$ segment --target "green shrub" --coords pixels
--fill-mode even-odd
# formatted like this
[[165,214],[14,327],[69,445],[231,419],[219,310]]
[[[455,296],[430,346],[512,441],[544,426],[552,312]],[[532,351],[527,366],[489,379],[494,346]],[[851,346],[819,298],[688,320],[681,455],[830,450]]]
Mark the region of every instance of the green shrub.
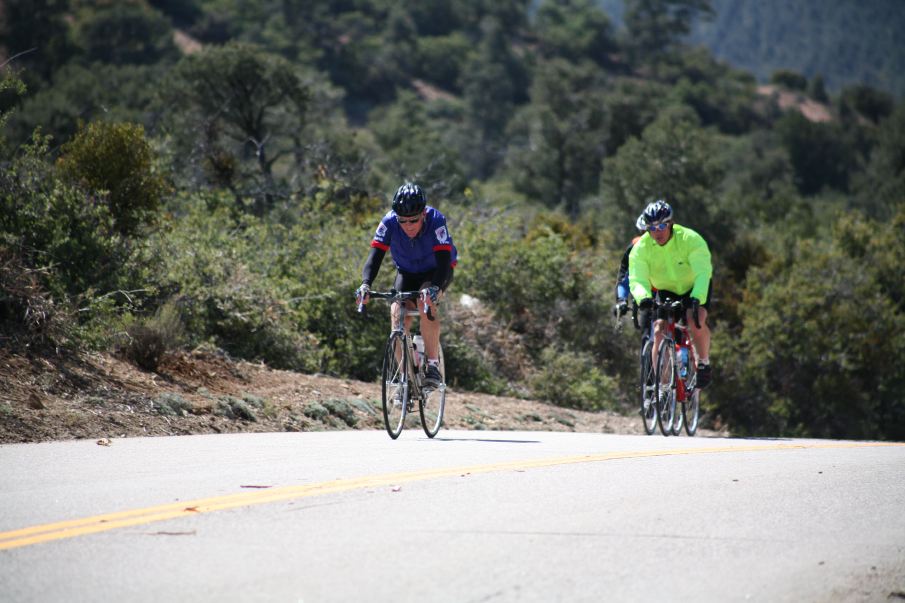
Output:
[[92,203],[106,206],[112,216],[116,230],[123,235],[135,233],[139,227],[153,219],[165,191],[165,183],[160,174],[155,171],[154,157],[141,125],[126,123],[93,122],[80,130],[73,140],[64,145],[58,164],[61,175],[83,187],[90,194]]
[[235,420],[243,420],[251,422],[256,422],[257,418],[254,412],[245,401],[231,396],[225,396],[218,400],[214,413],[222,415]]
[[322,402],[323,407],[327,409],[330,414],[338,418],[349,427],[354,427],[358,422],[358,418],[355,413],[354,406],[350,404],[347,400],[339,399],[329,399]]
[[779,85],[791,90],[800,91],[805,91],[809,85],[807,79],[804,75],[788,70],[777,70],[772,73],[771,78],[771,83]]
[[593,410],[614,409],[617,394],[615,381],[599,369],[590,355],[549,347],[543,351],[539,360],[540,369],[536,376],[532,378],[531,383],[536,396],[560,406],[585,410]]
[[330,415],[330,411],[323,405],[317,402],[311,402],[306,404],[303,410],[304,415],[316,421],[322,421]]
[[193,412],[194,408],[193,404],[179,395],[174,393],[163,393],[156,397],[152,403],[154,410],[159,414],[169,416],[181,416]]

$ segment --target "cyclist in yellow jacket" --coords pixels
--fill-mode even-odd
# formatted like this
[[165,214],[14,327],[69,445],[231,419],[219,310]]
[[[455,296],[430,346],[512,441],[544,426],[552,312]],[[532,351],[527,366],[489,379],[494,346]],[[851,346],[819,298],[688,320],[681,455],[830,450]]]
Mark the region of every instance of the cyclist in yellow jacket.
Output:
[[[665,316],[651,317],[655,292],[663,301],[683,300],[697,362],[697,387],[706,388],[712,380],[709,352],[711,338],[707,320],[712,288],[712,270],[711,255],[706,241],[696,232],[673,222],[672,207],[661,199],[649,204],[642,214],[647,231],[632,248],[629,259],[629,287],[632,295],[639,306],[642,328],[647,328],[654,317],[654,350],[656,350],[665,322]],[[695,325],[693,316],[696,311],[700,328]]]

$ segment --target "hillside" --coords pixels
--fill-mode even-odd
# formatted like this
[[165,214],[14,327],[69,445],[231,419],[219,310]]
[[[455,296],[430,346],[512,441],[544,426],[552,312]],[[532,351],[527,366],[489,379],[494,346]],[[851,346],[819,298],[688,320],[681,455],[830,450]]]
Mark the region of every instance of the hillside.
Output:
[[[899,34],[905,27],[905,13],[899,0],[879,0],[868,2],[801,0],[790,2],[783,0],[711,0],[714,16],[713,20],[696,22],[688,39],[689,43],[706,47],[718,58],[737,68],[751,72],[762,82],[767,82],[775,70],[791,70],[812,78],[821,74],[829,90],[837,92],[846,86],[862,84],[883,90],[902,98],[905,93],[905,47],[899,41]],[[605,10],[617,27],[622,25],[625,0],[598,0],[598,4]]]
[[781,0],[712,0],[716,16],[712,22],[697,24],[690,42],[704,44],[718,57],[737,67],[753,72],[762,82],[768,80],[772,72],[781,69],[797,71],[810,78],[822,74],[828,89],[836,91],[848,85],[864,84],[890,92],[901,99],[905,93],[905,50],[900,40],[900,33],[905,27],[905,12],[899,0],[877,0],[870,2],[829,2],[822,0],[798,0],[792,3]]
[[[208,433],[383,429],[379,384],[270,369],[263,365],[231,360],[222,354],[199,352],[170,354],[155,374],[141,370],[110,355],[97,354],[74,358],[25,357],[0,350],[0,444],[86,438],[97,439],[101,445],[120,437],[180,435]],[[452,391],[447,399],[445,428],[472,430],[531,430],[642,434],[640,418],[609,412],[588,412],[566,409],[536,401]],[[407,425],[423,438],[415,415]],[[699,435],[711,435],[715,432],[701,429]]]

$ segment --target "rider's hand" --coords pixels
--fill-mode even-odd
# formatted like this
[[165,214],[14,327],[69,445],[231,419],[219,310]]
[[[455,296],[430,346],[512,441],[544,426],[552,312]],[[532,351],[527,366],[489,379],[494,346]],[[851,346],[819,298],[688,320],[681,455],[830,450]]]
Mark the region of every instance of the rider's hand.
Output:
[[369,301],[370,286],[366,283],[362,283],[355,293],[356,297],[356,304],[365,304]]
[[421,299],[422,303],[428,303],[429,299],[432,306],[437,302],[439,294],[439,287],[435,285],[432,285],[421,290]]
[[683,299],[683,305],[687,312],[690,311],[692,319],[696,327],[700,328],[699,320],[698,318],[699,314],[698,313],[700,305],[700,302],[697,298],[690,297]]
[[650,298],[645,298],[639,302],[638,306],[639,308],[639,325],[642,331],[648,332],[650,327],[653,310],[653,300]]
[[623,298],[624,299],[619,299],[613,309],[614,317],[618,319],[625,315],[628,311],[628,305],[627,300]]

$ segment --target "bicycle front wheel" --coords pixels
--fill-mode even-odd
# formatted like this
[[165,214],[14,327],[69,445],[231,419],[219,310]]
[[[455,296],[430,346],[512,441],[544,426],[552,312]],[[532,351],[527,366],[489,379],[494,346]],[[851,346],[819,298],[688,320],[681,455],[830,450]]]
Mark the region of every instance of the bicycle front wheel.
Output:
[[421,399],[419,406],[421,423],[425,433],[429,438],[433,438],[438,432],[442,423],[445,407],[446,390],[445,367],[442,346],[439,349],[439,368],[442,379],[439,387],[435,389],[423,389]]
[[693,385],[696,383],[696,367],[694,362],[690,362],[688,369],[688,374],[686,380],[686,391],[691,393],[686,395],[686,400],[682,408],[682,413],[684,417],[685,429],[688,436],[694,436],[698,428],[700,411],[700,390]]
[[665,436],[672,435],[676,411],[675,379],[675,344],[671,339],[663,338],[658,349],[655,387],[657,403],[657,420],[661,433]]
[[396,439],[401,433],[404,426],[410,394],[410,384],[405,367],[409,361],[404,338],[400,333],[393,333],[388,340],[384,355],[382,367],[382,400],[383,416],[386,430],[392,439]]
[[649,339],[645,339],[644,345],[642,346],[640,360],[640,393],[641,407],[640,412],[643,420],[644,430],[647,435],[652,435],[657,427],[657,410],[655,384],[655,372],[651,357],[651,351],[654,343]]

